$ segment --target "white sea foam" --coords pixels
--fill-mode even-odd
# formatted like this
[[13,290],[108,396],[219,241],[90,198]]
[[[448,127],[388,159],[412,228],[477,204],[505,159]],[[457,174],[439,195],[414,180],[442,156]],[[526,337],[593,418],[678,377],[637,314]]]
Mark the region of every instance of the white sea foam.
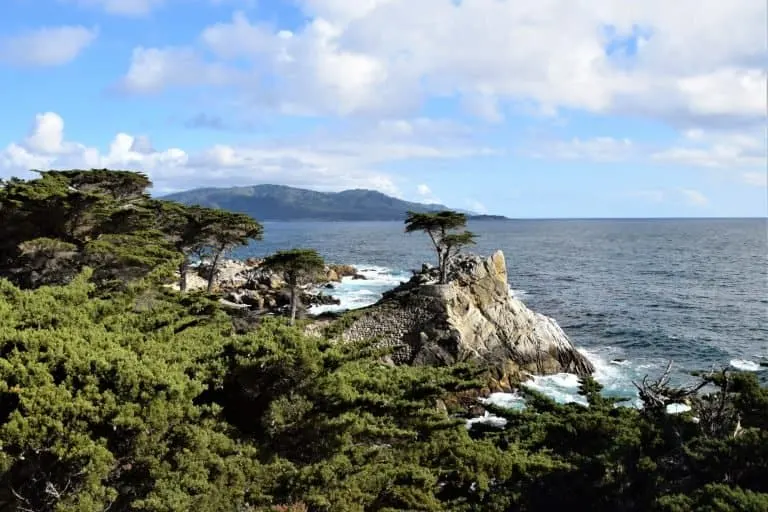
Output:
[[355,265],[359,274],[366,279],[355,279],[351,277],[344,277],[340,283],[336,283],[334,289],[322,291],[340,300],[340,304],[316,306],[310,308],[310,313],[317,314],[355,309],[369,306],[377,302],[384,292],[397,286],[402,282],[410,279],[410,274],[395,271],[386,267],[371,265]]
[[539,392],[549,397],[559,403],[579,403],[585,405],[587,404],[586,399],[579,394],[579,377],[573,374],[561,373],[560,374],[541,376],[535,376],[530,380],[523,383],[525,387]]
[[491,404],[508,409],[518,410],[524,408],[525,404],[524,399],[519,393],[506,393],[499,392],[490,394],[487,398],[479,400],[483,403]]
[[666,405],[666,410],[667,414],[679,414],[687,412],[693,409],[689,405],[680,403],[675,403]]
[[[592,351],[579,349],[592,363],[596,369],[593,376],[603,387],[603,394],[608,396],[628,399],[623,405],[641,406],[633,383],[633,369],[630,361],[624,361],[619,365],[612,363],[613,358],[607,358]],[[559,403],[578,403],[586,405],[587,401],[579,392],[580,383],[579,377],[573,374],[561,373],[547,376],[535,376],[523,384],[528,388],[539,392]],[[521,400],[520,396],[515,399]]]
[[511,297],[516,299],[521,300],[525,297],[528,296],[528,292],[526,290],[518,289],[514,289],[510,284],[509,286],[509,293]]
[[752,361],[748,360],[736,359],[731,359],[729,365],[738,370],[744,371],[755,372],[760,371],[761,367],[759,363]]
[[466,422],[466,426],[468,430],[475,424],[484,424],[492,426],[498,428],[502,428],[507,425],[507,420],[489,413],[485,412],[483,416],[478,417],[469,419]]

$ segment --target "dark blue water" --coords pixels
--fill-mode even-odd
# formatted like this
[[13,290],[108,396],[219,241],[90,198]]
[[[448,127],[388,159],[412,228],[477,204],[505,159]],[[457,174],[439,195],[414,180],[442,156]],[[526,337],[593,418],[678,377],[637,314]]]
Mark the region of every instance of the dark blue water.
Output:
[[[486,255],[500,248],[506,255],[511,285],[531,308],[557,319],[576,345],[584,348],[597,363],[604,383],[618,390],[631,387],[631,379],[656,372],[669,360],[673,360],[677,374],[730,365],[767,373],[759,364],[768,360],[768,224],[766,219],[689,219],[681,220],[566,220],[486,221],[470,224],[470,229],[480,235],[474,251]],[[368,282],[368,303],[375,299],[382,287],[390,286],[425,261],[435,260],[427,237],[419,234],[405,234],[401,223],[387,222],[305,223],[266,223],[265,239],[239,255],[262,255],[290,247],[314,247],[329,261],[382,268],[394,278]],[[340,293],[361,293],[358,283],[356,288],[342,289]],[[626,358],[623,367],[609,361]]]

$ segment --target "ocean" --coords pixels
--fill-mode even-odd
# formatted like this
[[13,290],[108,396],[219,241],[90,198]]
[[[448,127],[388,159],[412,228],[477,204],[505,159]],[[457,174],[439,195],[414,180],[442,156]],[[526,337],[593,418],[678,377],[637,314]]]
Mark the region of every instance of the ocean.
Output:
[[[556,319],[571,339],[596,365],[596,377],[607,395],[636,399],[633,381],[659,374],[671,359],[676,382],[690,382],[690,371],[727,367],[756,372],[764,382],[768,376],[768,322],[768,221],[764,219],[636,219],[628,220],[527,220],[470,222],[469,229],[480,236],[472,251],[486,256],[500,248],[506,255],[511,291],[533,309]],[[264,240],[234,254],[238,257],[263,256],[277,250],[299,247],[313,247],[330,262],[354,264],[368,279],[364,281],[346,280],[332,293],[341,299],[343,308],[361,307],[374,303],[384,291],[409,278],[412,270],[436,259],[426,235],[404,233],[402,223],[392,222],[266,222]],[[576,376],[562,374],[534,379],[529,385],[561,402],[579,401]],[[514,397],[499,397],[500,402]]]

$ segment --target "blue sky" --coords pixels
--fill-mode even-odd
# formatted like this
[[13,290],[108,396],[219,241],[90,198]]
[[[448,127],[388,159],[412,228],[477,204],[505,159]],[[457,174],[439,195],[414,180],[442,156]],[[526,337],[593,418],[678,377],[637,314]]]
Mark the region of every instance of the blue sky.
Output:
[[140,170],[152,176],[156,193],[199,187],[279,183],[323,190],[373,188],[405,198],[520,217],[766,216],[766,5],[752,0],[645,0],[542,1],[500,0],[290,0],[5,0],[0,25],[0,177],[29,176],[28,169],[105,167]]

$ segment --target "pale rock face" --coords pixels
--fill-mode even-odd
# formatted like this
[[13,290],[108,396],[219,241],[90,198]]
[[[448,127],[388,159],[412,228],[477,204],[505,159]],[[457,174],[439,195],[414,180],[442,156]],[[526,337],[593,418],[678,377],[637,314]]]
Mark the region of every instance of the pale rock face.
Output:
[[510,296],[504,254],[499,250],[485,261],[477,256],[461,256],[453,265],[448,285],[421,284],[418,276],[389,293],[378,303],[359,312],[358,316],[342,334],[344,341],[378,338],[383,345],[396,347],[394,358],[399,363],[441,365],[470,360],[479,362],[493,370],[497,388],[504,389],[512,382],[523,379],[529,374],[549,374],[563,372],[588,375],[594,371],[593,366],[572,344],[567,336],[554,319],[528,309],[523,302]]

